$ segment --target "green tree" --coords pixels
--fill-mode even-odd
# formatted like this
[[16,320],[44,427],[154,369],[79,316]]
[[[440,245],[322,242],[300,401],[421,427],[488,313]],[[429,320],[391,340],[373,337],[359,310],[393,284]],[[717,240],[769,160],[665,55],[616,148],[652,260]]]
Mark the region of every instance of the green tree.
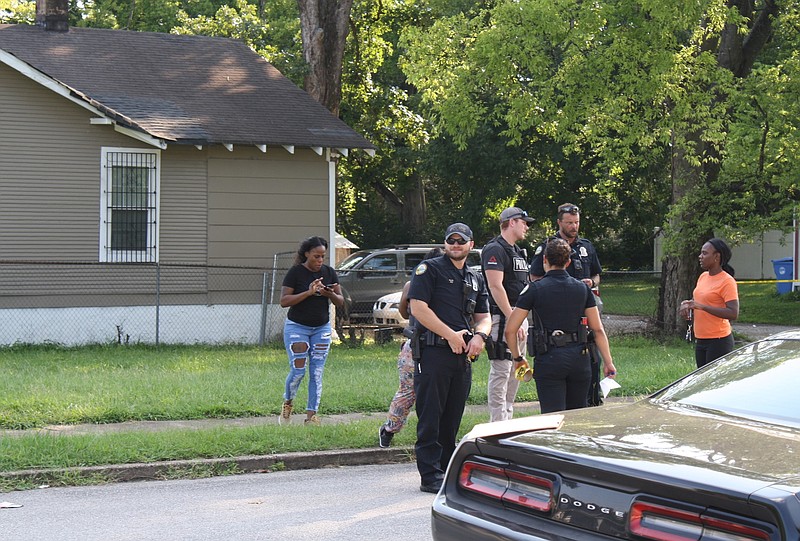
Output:
[[[513,144],[536,145],[549,138],[562,144],[565,157],[578,156],[585,171],[596,179],[593,192],[614,202],[647,201],[671,189],[667,232],[669,256],[665,259],[659,320],[672,332],[683,326],[677,319],[677,302],[690,296],[697,273],[696,253],[704,240],[715,231],[748,230],[769,225],[785,226],[792,199],[797,200],[797,168],[784,154],[796,145],[795,119],[777,119],[781,106],[797,102],[796,71],[797,0],[785,3],[779,8],[770,0],[751,2],[666,2],[626,0],[576,4],[568,1],[523,0],[498,4],[472,16],[457,14],[436,21],[429,29],[409,30],[405,69],[410,81],[421,89],[440,126],[463,148],[485,122],[505,127],[503,132]],[[767,142],[739,157],[730,153],[747,138]],[[738,159],[759,154],[765,166],[760,170]],[[773,104],[767,91],[783,95]]]
[[34,24],[36,9],[35,1],[11,0],[0,0],[0,23],[11,24]]

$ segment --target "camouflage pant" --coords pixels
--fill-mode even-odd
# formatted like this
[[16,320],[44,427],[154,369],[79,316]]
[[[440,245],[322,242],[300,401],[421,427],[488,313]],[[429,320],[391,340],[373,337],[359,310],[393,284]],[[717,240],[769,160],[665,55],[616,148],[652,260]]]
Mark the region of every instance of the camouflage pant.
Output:
[[415,402],[414,381],[414,362],[412,358],[412,353],[410,345],[410,340],[406,340],[402,346],[397,361],[399,380],[399,387],[390,405],[388,415],[388,419],[384,425],[387,432],[396,433],[402,429],[406,422],[409,413]]

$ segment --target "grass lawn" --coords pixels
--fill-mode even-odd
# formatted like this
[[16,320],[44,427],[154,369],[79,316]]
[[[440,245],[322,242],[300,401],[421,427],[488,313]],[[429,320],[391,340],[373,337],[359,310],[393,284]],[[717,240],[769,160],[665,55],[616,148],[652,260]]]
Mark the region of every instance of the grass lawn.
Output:
[[[778,296],[774,283],[751,283],[743,281],[738,286],[740,301],[740,309],[739,322],[781,325],[797,325],[800,321],[800,296],[797,292]],[[622,275],[613,274],[602,276],[601,291],[604,307],[604,313],[618,315],[632,315],[652,317],[656,314],[658,303],[659,277]]]
[[[0,348],[0,428],[17,429],[41,427],[50,424],[109,423],[131,420],[164,420],[278,415],[288,364],[283,347],[202,347],[95,346],[80,348],[39,347]],[[386,345],[367,345],[355,348],[335,344],[326,367],[321,415],[356,412],[384,412],[397,387],[396,359],[399,341]],[[691,370],[692,348],[684,342],[661,344],[640,337],[613,340],[612,349],[625,395],[648,394]],[[486,404],[488,369],[485,354],[474,365],[474,382],[469,403]],[[537,399],[533,384],[522,386],[518,400],[527,401]],[[306,402],[305,381],[295,402],[299,408]]]
[[[133,420],[181,419],[278,415],[288,363],[282,347],[187,347],[103,346],[73,348],[23,347],[0,348],[0,429],[37,428],[48,424],[105,423]],[[65,436],[36,433],[19,437],[0,437],[0,472],[41,468],[54,468],[329,449],[375,447],[377,430],[397,386],[396,358],[399,342],[381,346],[370,344],[356,348],[335,344],[326,368],[321,416],[351,412],[373,412],[374,420],[318,427],[311,431],[301,425],[168,431],[155,433],[125,433]],[[694,369],[691,345],[679,341],[663,344],[640,338],[614,339],[612,348],[624,396],[648,394]],[[485,404],[488,367],[485,356],[474,364],[474,381],[470,400],[471,404]],[[409,427],[396,436],[397,445],[413,445],[415,417],[411,417]],[[537,399],[533,383],[522,386],[517,400],[528,401]],[[487,419],[485,415],[466,415],[461,431]],[[25,487],[18,482],[0,481],[0,491]],[[305,387],[294,402],[301,407],[305,402]],[[87,482],[65,476],[63,483]]]

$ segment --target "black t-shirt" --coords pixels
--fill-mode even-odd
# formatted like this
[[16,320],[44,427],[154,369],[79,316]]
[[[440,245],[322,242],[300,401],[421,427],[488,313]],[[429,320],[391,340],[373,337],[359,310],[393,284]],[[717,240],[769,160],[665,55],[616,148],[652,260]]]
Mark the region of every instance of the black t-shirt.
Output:
[[[579,280],[592,277],[601,274],[602,270],[597,253],[591,242],[584,238],[579,238],[572,244],[570,244],[571,250],[570,258],[572,259],[572,263],[566,269],[568,274]],[[546,243],[546,240],[538,245],[531,261],[530,270],[530,274],[534,276],[544,276],[545,273],[543,265],[543,254]],[[564,238],[557,234],[554,238]]]
[[597,306],[594,295],[586,284],[570,276],[563,270],[551,270],[541,279],[530,284],[521,294],[515,306],[525,310],[535,309],[547,334],[555,330],[561,330],[565,332],[576,332],[580,319],[584,317],[586,308]]
[[[318,327],[330,321],[329,310],[329,299],[321,295],[313,295],[290,307],[287,316],[293,322],[311,327]],[[302,263],[289,268],[281,286],[291,288],[295,294],[307,291],[311,283],[322,276],[324,285],[338,283],[338,277],[334,269],[323,264],[319,272],[311,272]]]
[[[503,272],[502,286],[506,293],[511,306],[513,307],[520,293],[528,282],[528,266],[522,251],[518,246],[509,244],[502,236],[498,236],[484,246],[481,252],[482,268],[485,277],[485,270],[495,270]],[[496,308],[497,304],[491,296],[491,291],[489,291],[491,305]]]
[[[466,283],[465,269],[459,269],[454,266],[450,258],[446,256],[441,256],[424,261],[417,266],[412,278],[408,298],[424,301],[442,322],[453,330],[457,331],[469,328],[464,310],[465,301],[464,290]],[[488,297],[481,275],[475,273],[477,293],[475,313],[489,313]]]

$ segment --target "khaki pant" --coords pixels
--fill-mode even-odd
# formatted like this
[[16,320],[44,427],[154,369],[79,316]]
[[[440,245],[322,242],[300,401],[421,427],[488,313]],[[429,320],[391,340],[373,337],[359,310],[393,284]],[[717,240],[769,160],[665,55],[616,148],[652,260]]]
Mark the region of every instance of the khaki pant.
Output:
[[[490,352],[490,368],[488,380],[488,403],[490,415],[490,422],[508,420],[513,417],[513,406],[520,382],[514,376],[513,361],[505,359],[492,359],[494,352]],[[493,314],[491,336],[493,340],[504,340],[503,336],[499,336],[501,316]],[[526,340],[522,340],[519,345],[521,354],[525,355]]]

